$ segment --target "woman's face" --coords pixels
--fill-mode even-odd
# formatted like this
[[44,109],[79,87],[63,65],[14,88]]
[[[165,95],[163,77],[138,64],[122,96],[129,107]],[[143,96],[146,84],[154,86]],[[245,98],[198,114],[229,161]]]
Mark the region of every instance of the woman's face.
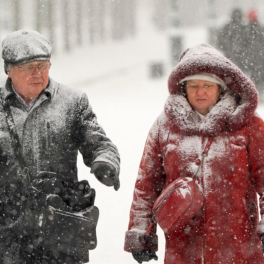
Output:
[[188,100],[193,109],[203,115],[206,115],[216,103],[219,97],[220,91],[218,84],[217,84],[213,82],[201,80],[188,80],[186,84],[186,88]]

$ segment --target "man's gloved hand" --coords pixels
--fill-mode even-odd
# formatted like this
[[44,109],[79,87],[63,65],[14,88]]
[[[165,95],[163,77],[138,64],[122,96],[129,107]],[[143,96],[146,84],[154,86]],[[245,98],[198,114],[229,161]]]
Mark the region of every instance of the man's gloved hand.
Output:
[[37,189],[46,194],[54,194],[58,195],[62,197],[65,196],[67,199],[68,193],[68,184],[65,182],[55,177],[53,178],[47,178],[34,180],[32,183],[32,186]]
[[120,184],[118,176],[115,167],[110,164],[106,162],[102,162],[98,161],[93,164],[91,168],[91,171],[99,181],[107,186],[114,186],[114,188],[116,191],[120,188]]
[[94,205],[95,197],[95,191],[92,187],[91,189],[90,186],[87,180],[81,180],[83,181],[75,182],[74,184],[69,190],[70,194],[67,200],[66,201],[73,209],[73,211],[77,211],[77,212],[82,210],[93,205]]
[[156,260],[158,260],[158,256],[156,255],[155,251],[151,250],[134,249],[133,248],[131,252],[134,258],[138,263],[147,262],[153,259]]
[[[66,182],[55,177],[53,178],[48,178],[40,179],[33,181],[33,187],[41,193],[48,195],[53,195],[60,197],[66,206],[70,206],[74,212],[78,212],[90,206],[94,205],[95,195],[95,189],[91,188],[87,180],[83,180],[78,182]],[[54,197],[51,199],[52,203],[54,198],[55,203],[59,203],[59,199]],[[56,208],[64,207],[62,203],[60,203],[60,206],[53,206]],[[33,188],[30,192],[32,193]],[[68,209],[64,211],[69,211]]]
[[68,206],[62,199],[62,198],[57,195],[50,195],[47,199],[47,205],[54,207],[55,209],[59,209],[63,211],[69,212],[73,212],[73,211],[72,207]]

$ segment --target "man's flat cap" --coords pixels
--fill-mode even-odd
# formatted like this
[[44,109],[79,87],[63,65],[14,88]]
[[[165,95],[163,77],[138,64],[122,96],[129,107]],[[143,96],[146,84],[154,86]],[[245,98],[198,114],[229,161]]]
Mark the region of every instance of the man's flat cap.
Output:
[[30,30],[19,30],[9,34],[3,39],[2,44],[2,57],[6,64],[12,63],[10,64],[18,65],[38,60],[49,60],[51,55],[52,48],[48,40],[42,35],[36,31]]

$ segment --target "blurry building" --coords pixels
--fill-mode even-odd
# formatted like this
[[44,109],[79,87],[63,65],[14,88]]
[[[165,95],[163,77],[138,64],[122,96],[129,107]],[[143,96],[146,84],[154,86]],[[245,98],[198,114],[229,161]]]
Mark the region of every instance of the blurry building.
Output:
[[84,44],[91,44],[102,43],[110,39],[119,40],[129,37],[134,36],[136,32],[136,24],[137,0],[46,0],[0,0],[0,38],[2,39],[6,34],[15,30],[26,28],[36,30],[40,32],[48,37],[56,51],[64,49],[69,50],[77,46]]
[[[81,46],[104,45],[111,41],[116,41],[120,42],[125,39],[134,37],[137,33],[137,14],[141,6],[138,0],[0,0],[0,42],[10,32],[21,29],[30,29],[38,31],[49,39],[53,47],[53,53],[58,54],[76,49]],[[0,81],[6,78],[3,68],[3,63],[0,63]]]
[[171,7],[175,2],[179,7],[179,19],[182,27],[191,27],[204,26],[208,24],[208,19],[212,15],[211,10],[213,4],[213,9],[217,18],[216,23],[220,25],[224,23],[228,20],[233,9],[237,7],[241,8],[245,12],[250,9],[255,7],[258,10],[260,22],[264,22],[264,0],[201,0],[197,1],[191,0],[153,0],[154,8],[154,12],[153,17],[155,18],[156,24],[159,27],[161,24],[163,29],[170,26],[170,22],[169,15],[171,12]]

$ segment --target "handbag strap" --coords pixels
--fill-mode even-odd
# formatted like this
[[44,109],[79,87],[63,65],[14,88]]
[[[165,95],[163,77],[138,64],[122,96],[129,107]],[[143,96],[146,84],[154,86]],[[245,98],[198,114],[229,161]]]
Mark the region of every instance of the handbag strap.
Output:
[[20,143],[18,135],[14,121],[11,110],[9,99],[6,103],[4,100],[3,88],[1,88],[0,91],[0,95],[7,123],[13,149],[16,158],[22,170],[22,175],[26,177],[27,180],[28,178],[28,173],[29,171],[24,160],[22,153],[22,147]]
[[202,164],[204,159],[208,154],[209,149],[213,141],[213,139],[211,136],[207,141],[204,149],[202,153],[202,156],[200,161],[199,166],[195,175],[194,177],[197,181],[197,176]]

